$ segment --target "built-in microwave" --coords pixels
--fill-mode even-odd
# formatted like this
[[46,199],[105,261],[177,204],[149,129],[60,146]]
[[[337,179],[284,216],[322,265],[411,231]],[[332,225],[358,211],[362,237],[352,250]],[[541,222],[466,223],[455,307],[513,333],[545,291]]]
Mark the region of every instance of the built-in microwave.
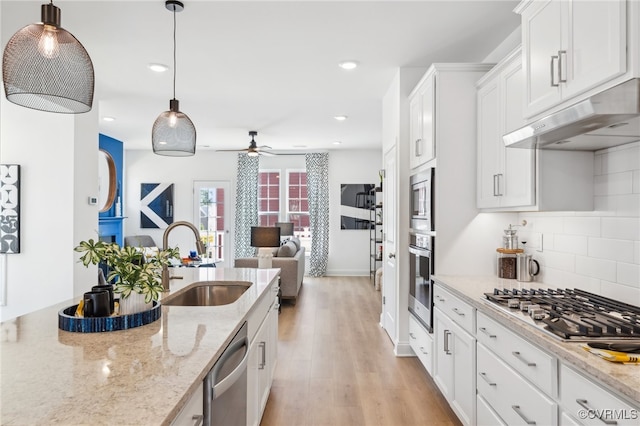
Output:
[[419,230],[425,232],[434,231],[433,208],[433,197],[434,171],[434,167],[411,176],[410,180],[411,188],[411,220],[413,229],[418,224]]

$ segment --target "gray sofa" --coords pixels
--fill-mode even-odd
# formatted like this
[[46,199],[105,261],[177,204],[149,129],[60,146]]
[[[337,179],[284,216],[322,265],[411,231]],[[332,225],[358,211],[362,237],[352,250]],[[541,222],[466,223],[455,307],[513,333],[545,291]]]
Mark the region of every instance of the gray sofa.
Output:
[[[298,238],[293,237],[280,247],[273,249],[272,268],[281,268],[280,277],[281,298],[290,300],[295,304],[300,288],[302,284],[305,271],[305,247],[302,247]],[[258,257],[251,257],[249,258],[241,258],[235,259],[234,266],[240,268],[258,268]]]

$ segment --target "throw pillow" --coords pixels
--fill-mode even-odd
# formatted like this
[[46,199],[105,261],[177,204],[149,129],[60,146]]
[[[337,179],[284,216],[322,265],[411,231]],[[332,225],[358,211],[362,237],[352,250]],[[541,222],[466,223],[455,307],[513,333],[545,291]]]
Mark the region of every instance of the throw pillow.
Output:
[[301,245],[300,239],[297,237],[294,236],[290,238],[289,241],[293,242],[296,246],[296,251],[300,249]]
[[292,257],[296,254],[297,250],[295,245],[293,242],[289,241],[288,242],[281,246],[278,250],[277,258],[278,257]]

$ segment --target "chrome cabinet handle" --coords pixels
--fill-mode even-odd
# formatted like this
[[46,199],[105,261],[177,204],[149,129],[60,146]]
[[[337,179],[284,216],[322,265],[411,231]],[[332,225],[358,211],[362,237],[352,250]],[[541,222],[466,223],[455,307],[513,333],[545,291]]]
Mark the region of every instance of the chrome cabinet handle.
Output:
[[424,355],[428,355],[428,352],[424,350],[424,347],[421,347],[419,348],[420,350]]
[[[589,412],[593,413],[597,413],[600,411],[590,407],[587,403],[588,401],[585,399],[575,399],[578,404]],[[599,420],[608,425],[617,425],[617,421],[603,419],[601,414],[597,416]]]
[[532,421],[526,418],[522,412],[521,413],[520,406],[518,405],[512,405],[511,407],[527,424],[531,425],[535,425],[537,423],[534,421]]
[[266,365],[266,342],[262,341],[264,342],[259,342],[259,347],[260,345],[262,358],[260,365],[259,364],[259,369],[264,369]]
[[536,365],[536,363],[530,362],[529,362],[522,357],[520,353],[520,352],[515,351],[511,353],[518,359],[528,366],[531,367],[537,366]]
[[490,338],[495,338],[498,336],[489,333],[485,327],[480,327],[479,330],[485,334]]
[[445,302],[445,299],[438,295],[435,296],[435,297],[438,301],[443,302]]
[[551,80],[551,86],[554,87],[558,87],[560,83],[555,83],[555,71],[554,62],[556,62],[560,58],[556,55],[552,55],[554,56],[551,56],[550,68]]
[[461,316],[465,316],[465,313],[459,311],[458,308],[454,308],[451,310],[457,314],[457,315]]
[[497,176],[499,175],[495,174],[493,176],[493,196],[497,196]]
[[503,196],[503,194],[501,190],[500,183],[502,179],[503,175],[504,174],[497,174],[497,183],[498,181],[497,190],[497,196]]
[[450,355],[451,355],[450,349],[449,346],[449,337],[452,333],[448,330],[444,330],[444,350],[445,354]]
[[494,382],[491,382],[487,377],[486,373],[482,372],[483,373],[479,373],[482,378],[486,381],[489,386],[496,386],[498,385]]
[[199,426],[203,423],[204,417],[203,415],[193,415],[191,419],[195,421],[193,425],[194,426]]
[[388,256],[389,259],[395,258],[395,253],[389,253]]
[[415,340],[416,338],[413,333],[409,333],[410,338],[411,338]]
[[418,157],[422,156],[422,152],[421,145],[422,139],[420,138],[415,141],[415,156]]
[[567,65],[563,66],[563,54],[566,60],[567,51],[565,50],[559,50],[558,53],[558,82],[561,83],[565,83],[567,82],[566,71],[565,69],[565,74],[564,78],[562,77],[563,73],[563,69],[567,67],[565,66]]

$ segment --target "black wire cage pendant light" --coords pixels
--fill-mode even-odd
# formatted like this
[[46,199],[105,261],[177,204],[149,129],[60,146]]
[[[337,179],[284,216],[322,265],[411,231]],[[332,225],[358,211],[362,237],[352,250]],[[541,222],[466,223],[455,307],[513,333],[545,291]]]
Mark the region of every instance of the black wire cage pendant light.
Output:
[[171,156],[190,156],[195,154],[196,146],[196,130],[194,125],[188,116],[179,110],[179,102],[175,97],[176,73],[176,13],[181,11],[185,8],[182,2],[175,0],[167,0],[165,3],[166,8],[173,13],[173,59],[174,63],[173,74],[173,99],[170,100],[170,106],[169,110],[161,113],[153,124],[152,133],[152,138],[153,152],[160,155]]
[[94,71],[92,62],[87,52],[80,42],[70,33],[61,27],[61,10],[51,3],[41,5],[41,14],[42,22],[27,25],[14,34],[6,45],[3,55],[2,70],[4,87],[6,98],[11,102],[28,108],[57,113],[83,113],[91,110],[94,92]]

